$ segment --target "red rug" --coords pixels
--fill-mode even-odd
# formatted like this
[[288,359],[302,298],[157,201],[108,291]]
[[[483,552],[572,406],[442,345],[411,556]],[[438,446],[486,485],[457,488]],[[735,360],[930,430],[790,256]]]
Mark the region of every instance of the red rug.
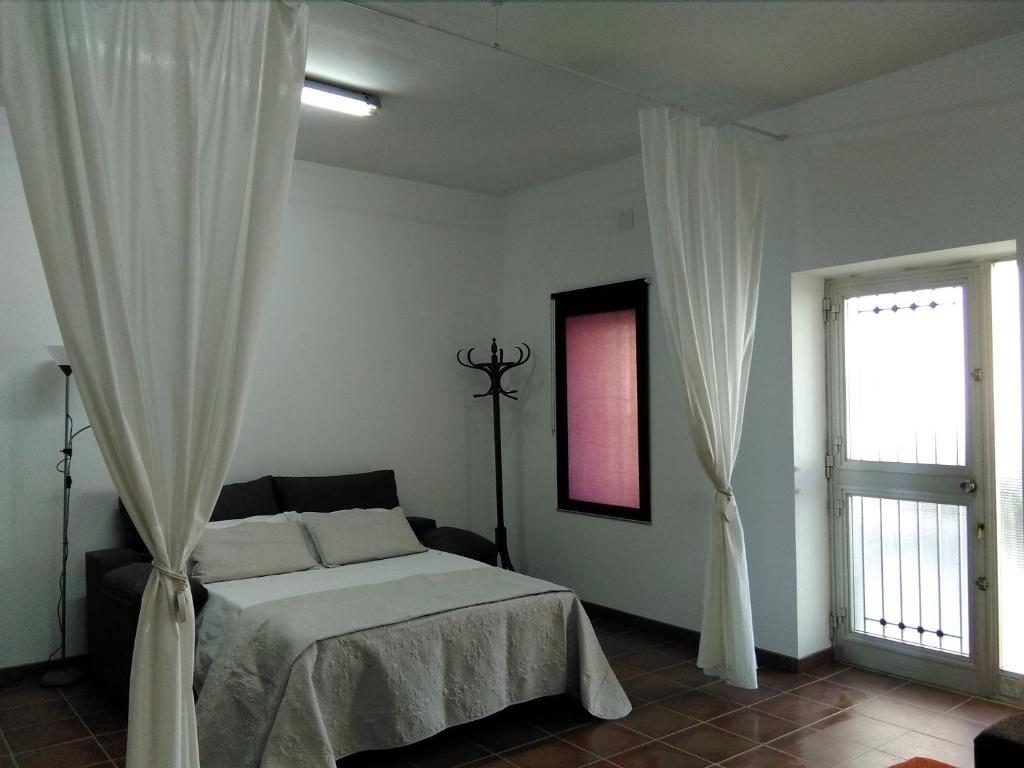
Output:
[[891,766],[891,768],[954,768],[954,766],[935,760],[922,757],[915,757],[903,762]]

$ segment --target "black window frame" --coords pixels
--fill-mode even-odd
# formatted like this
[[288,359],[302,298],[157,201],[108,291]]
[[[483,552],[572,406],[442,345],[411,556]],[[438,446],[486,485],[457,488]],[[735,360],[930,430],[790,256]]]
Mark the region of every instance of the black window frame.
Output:
[[[557,473],[558,510],[645,523],[651,523],[650,482],[650,433],[648,280],[640,279],[551,294],[554,307]],[[568,317],[609,312],[634,309],[636,316],[636,339],[638,446],[640,495],[640,508],[625,507],[575,499],[569,497],[568,468],[568,439],[565,322]]]

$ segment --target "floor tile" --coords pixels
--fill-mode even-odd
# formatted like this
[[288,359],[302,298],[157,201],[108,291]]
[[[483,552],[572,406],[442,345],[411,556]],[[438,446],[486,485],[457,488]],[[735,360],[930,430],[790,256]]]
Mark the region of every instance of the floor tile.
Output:
[[23,768],[81,768],[107,762],[107,757],[94,739],[89,738],[48,747],[43,749],[24,752],[17,755],[18,767]]
[[622,682],[623,689],[629,694],[638,696],[648,701],[656,701],[686,691],[689,687],[652,673],[645,673]]
[[879,697],[862,702],[853,708],[853,712],[905,728],[915,728],[935,716],[935,712],[893,699]]
[[106,693],[101,691],[93,691],[78,695],[67,697],[67,701],[77,714],[81,715],[85,715],[100,711],[120,708],[120,705],[110,696]]
[[619,659],[610,659],[609,663],[613,671],[620,682],[638,675],[643,674],[642,670],[627,664]]
[[523,720],[552,734],[567,730],[597,720],[580,706],[579,702],[565,696],[556,696],[530,702],[521,709],[517,707],[517,712]]
[[769,747],[760,747],[726,761],[722,765],[731,768],[813,768],[809,764],[800,759],[773,749]]
[[888,768],[903,760],[899,757],[876,749],[873,749],[841,765],[841,768]]
[[685,654],[667,647],[656,647],[625,654],[621,657],[624,662],[639,669],[649,672],[658,670],[677,665],[689,659]]
[[792,722],[750,709],[743,709],[713,720],[711,724],[715,726],[758,742],[767,742],[796,730],[799,726]]
[[772,747],[823,768],[831,768],[859,756],[868,751],[868,747],[845,740],[829,736],[809,728],[805,728],[772,742]]
[[789,691],[794,689],[817,681],[819,679],[808,675],[776,671],[769,669],[758,669],[758,679],[759,685],[766,686],[782,691]]
[[950,742],[927,735],[911,731],[899,736],[883,745],[881,749],[905,759],[917,756],[926,757],[948,763],[957,766],[971,766],[973,762],[973,748]]
[[716,763],[758,746],[756,742],[720,729],[708,724],[701,724],[663,739],[667,744],[704,759],[712,763]]
[[0,768],[14,768],[14,764],[12,758],[8,756],[0,755]]
[[987,727],[985,724],[954,716],[948,713],[939,715],[919,725],[912,730],[966,746],[972,746],[975,736]]
[[[337,768],[415,768],[413,763],[405,757],[406,751],[401,749],[393,750],[370,751],[357,754],[344,758],[337,762]],[[507,764],[501,768],[509,768]]]
[[902,685],[907,680],[859,668],[850,668],[829,677],[829,681],[871,694],[880,694]]
[[600,639],[599,642],[607,657],[611,658],[623,655],[643,651],[644,647],[636,643],[630,641],[619,635],[613,635]]
[[813,725],[814,729],[830,736],[846,739],[870,747],[877,747],[889,741],[905,732],[905,728],[858,714],[851,711],[845,711]]
[[505,753],[501,756],[519,768],[576,768],[587,764],[595,760],[596,756],[557,738],[551,738],[540,742]]
[[626,695],[630,703],[633,708],[644,706],[652,702],[634,693],[627,692]]
[[676,639],[658,647],[662,650],[676,655],[680,661],[696,661],[699,649],[699,642]]
[[466,764],[465,768],[511,768],[512,764],[506,761],[502,758],[498,756],[491,756],[493,757],[486,758]]
[[127,731],[120,731],[122,732],[110,733],[97,737],[97,740],[111,758],[120,758],[126,756],[126,749]]
[[636,749],[614,757],[613,762],[623,768],[701,768],[710,764],[697,757],[680,751],[666,744],[659,742],[653,742]]
[[668,708],[699,720],[708,720],[739,709],[739,705],[721,698],[696,690],[677,695],[664,700],[660,703]]
[[26,706],[0,709],[0,729],[8,730],[70,717],[75,714],[63,699],[56,699]]
[[111,709],[84,715],[82,719],[91,732],[96,735],[124,730],[128,727],[127,713],[120,709]]
[[683,685],[690,687],[700,687],[714,682],[716,678],[706,675],[701,669],[691,662],[685,662],[665,669],[659,670],[658,674]]
[[448,730],[415,745],[403,751],[406,759],[419,768],[451,768],[489,755],[487,750],[464,736],[458,731]]
[[862,691],[833,683],[833,677],[825,680],[818,680],[808,685],[803,686],[793,691],[794,694],[839,708],[845,708],[853,706],[870,698],[870,695]]
[[954,708],[949,714],[988,725],[992,724],[1008,716],[1022,714],[1023,710],[998,703],[975,698],[971,698],[966,702]]
[[778,695],[778,692],[774,689],[763,687],[755,689],[745,689],[731,685],[724,681],[719,681],[706,686],[701,689],[705,692],[745,706],[752,705]]
[[622,634],[623,638],[639,645],[648,647],[667,644],[676,641],[677,637],[668,633],[649,629],[633,629]]
[[966,695],[913,682],[911,682],[894,689],[885,694],[885,697],[890,697],[937,712],[944,712],[966,702],[970,698]]
[[772,698],[754,705],[753,709],[803,725],[809,725],[837,713],[842,710],[832,706],[806,698],[787,693],[783,693]]
[[547,738],[549,734],[545,731],[520,719],[506,711],[469,725],[463,735],[492,752],[500,752],[532,742]]
[[589,725],[563,733],[559,737],[586,751],[602,757],[607,757],[636,747],[648,741],[649,737],[612,722],[603,722]]
[[658,704],[653,704],[634,709],[632,713],[625,718],[616,722],[653,738],[660,738],[696,724],[698,721],[680,713],[676,712]]
[[5,737],[12,751],[16,754],[23,751],[38,749],[63,742],[71,741],[91,736],[86,728],[77,717],[73,717],[42,724],[25,727],[4,732]]
[[0,709],[33,705],[48,701],[59,700],[61,697],[57,689],[41,687],[37,683],[0,689]]
[[814,667],[804,670],[805,674],[819,678],[825,678],[850,668],[848,666],[840,662],[830,659]]

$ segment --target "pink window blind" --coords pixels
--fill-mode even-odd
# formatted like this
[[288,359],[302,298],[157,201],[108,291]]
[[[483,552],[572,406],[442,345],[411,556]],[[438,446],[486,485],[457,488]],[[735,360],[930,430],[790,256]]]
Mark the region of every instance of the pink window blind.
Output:
[[636,310],[630,309],[566,317],[565,321],[566,397],[568,471],[569,496],[573,499],[630,508],[640,508],[640,475],[636,324]]

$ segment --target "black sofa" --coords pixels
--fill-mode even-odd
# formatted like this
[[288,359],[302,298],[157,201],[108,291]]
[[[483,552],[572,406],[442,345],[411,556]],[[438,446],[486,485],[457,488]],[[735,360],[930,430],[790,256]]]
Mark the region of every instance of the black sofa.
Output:
[[[152,569],[151,558],[123,506],[119,503],[124,547],[86,553],[87,630],[89,667],[93,679],[127,707],[132,656],[142,594]],[[288,510],[322,512],[353,508],[392,508],[399,505],[395,476],[391,469],[365,473],[323,477],[288,477],[266,476],[249,482],[225,485],[211,516],[212,520],[238,519],[255,515],[276,514]],[[497,550],[492,542],[474,533],[456,528],[438,527],[433,519],[409,516],[408,520],[417,537],[427,547],[473,558],[491,565],[496,565]],[[191,588],[197,614],[205,603],[207,594],[202,584],[192,578]]]
[[1007,717],[990,726],[977,735],[974,740],[974,768],[1006,768],[1024,765],[1024,713]]

